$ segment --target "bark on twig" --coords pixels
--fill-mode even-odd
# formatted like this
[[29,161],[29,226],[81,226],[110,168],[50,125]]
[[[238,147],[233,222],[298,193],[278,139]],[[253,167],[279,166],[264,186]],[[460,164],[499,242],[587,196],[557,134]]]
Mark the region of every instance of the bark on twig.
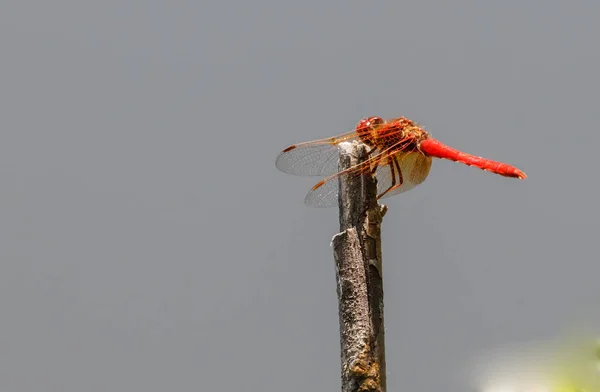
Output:
[[[340,327],[342,371],[342,392],[386,392],[386,383],[383,303],[383,288],[380,225],[386,210],[386,206],[380,206],[377,201],[377,184],[373,174],[365,174],[341,176],[339,185],[340,231],[332,240],[336,268],[337,290],[338,294]],[[346,169],[367,159],[366,145],[355,142],[340,144],[340,170]]]

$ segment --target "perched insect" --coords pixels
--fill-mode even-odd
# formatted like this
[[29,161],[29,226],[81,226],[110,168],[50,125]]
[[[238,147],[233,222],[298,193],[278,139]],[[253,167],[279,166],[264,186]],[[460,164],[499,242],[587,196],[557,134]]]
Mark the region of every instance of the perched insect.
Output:
[[[364,173],[368,171],[375,173],[378,183],[378,198],[387,197],[410,190],[425,180],[429,173],[433,157],[456,161],[504,176],[523,179],[527,177],[525,173],[513,166],[472,155],[451,148],[431,137],[424,129],[414,122],[404,117],[400,117],[386,121],[379,117],[362,118],[353,131],[329,138],[301,143],[287,147],[279,155],[276,160],[276,168],[289,174],[311,176],[328,176],[313,187],[304,200],[306,204],[313,207],[328,207],[337,205],[337,199],[340,176]],[[339,143],[360,140],[370,148],[368,159],[360,164],[340,172],[338,169]]]

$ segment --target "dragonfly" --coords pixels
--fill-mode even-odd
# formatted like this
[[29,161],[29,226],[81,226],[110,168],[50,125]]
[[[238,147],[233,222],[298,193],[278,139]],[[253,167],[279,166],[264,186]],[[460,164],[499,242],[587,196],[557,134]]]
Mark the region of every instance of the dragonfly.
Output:
[[[429,174],[433,158],[446,159],[482,169],[499,175],[521,179],[527,178],[526,174],[514,166],[465,153],[450,147],[435,139],[419,124],[403,116],[387,120],[371,115],[360,120],[354,130],[332,137],[292,145],[284,149],[276,158],[276,167],[286,173],[305,176],[321,176],[325,178],[314,185],[305,198],[305,204],[311,207],[331,207],[338,204],[339,180],[341,176],[358,175],[366,173],[374,174],[377,179],[378,199],[391,196],[411,190],[424,181]],[[368,147],[367,159],[347,169],[340,171],[338,167],[339,147],[341,143],[359,141]]]

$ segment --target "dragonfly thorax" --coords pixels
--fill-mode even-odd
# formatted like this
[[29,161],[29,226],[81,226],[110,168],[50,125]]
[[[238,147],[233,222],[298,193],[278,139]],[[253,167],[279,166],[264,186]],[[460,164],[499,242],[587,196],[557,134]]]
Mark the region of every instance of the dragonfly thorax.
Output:
[[370,147],[374,147],[380,150],[384,150],[402,144],[402,151],[416,151],[419,142],[428,138],[428,133],[412,121],[404,117],[399,117],[392,120],[386,121],[379,117],[373,116],[364,118],[357,124],[356,131],[362,142]]

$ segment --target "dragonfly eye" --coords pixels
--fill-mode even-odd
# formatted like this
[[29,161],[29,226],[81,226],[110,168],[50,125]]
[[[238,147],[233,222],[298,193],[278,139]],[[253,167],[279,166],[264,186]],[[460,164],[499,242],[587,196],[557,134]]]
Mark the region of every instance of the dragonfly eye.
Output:
[[373,116],[372,117],[364,118],[360,120],[356,127],[356,131],[363,143],[367,144],[369,146],[374,146],[373,138],[371,133],[374,127],[383,124],[383,119],[379,117]]
[[381,117],[373,116],[368,119],[372,127],[375,126],[383,124],[384,121],[383,120]]
[[370,117],[361,119],[357,125],[356,130],[359,131],[367,131],[371,129],[375,126],[380,125],[383,123],[383,119],[379,117],[375,116]]

